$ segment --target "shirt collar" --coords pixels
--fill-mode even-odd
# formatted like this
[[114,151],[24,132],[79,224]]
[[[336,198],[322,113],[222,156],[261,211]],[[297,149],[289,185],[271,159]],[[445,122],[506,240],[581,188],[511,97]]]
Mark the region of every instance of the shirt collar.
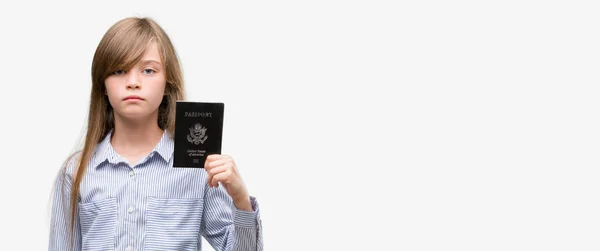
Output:
[[[105,161],[115,164],[125,161],[120,156],[114,149],[110,143],[113,131],[111,129],[107,134],[103,140],[97,145],[90,163],[92,168],[96,168]],[[166,130],[164,130],[161,139],[150,154],[153,155],[157,152],[164,161],[169,162],[173,154],[174,146],[173,138],[171,134]]]

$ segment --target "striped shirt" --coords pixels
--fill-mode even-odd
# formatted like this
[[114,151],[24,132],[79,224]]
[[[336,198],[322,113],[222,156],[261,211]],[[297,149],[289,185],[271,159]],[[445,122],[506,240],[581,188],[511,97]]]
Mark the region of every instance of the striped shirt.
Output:
[[[111,132],[96,146],[81,184],[76,213],[74,241],[75,250],[117,250],[121,251],[184,250],[201,250],[201,236],[216,250],[262,250],[262,238],[261,223],[258,205],[254,197],[250,197],[253,213],[235,208],[232,200],[222,186],[215,188],[208,188],[206,171],[202,168],[172,168],[174,144],[172,136],[165,131],[160,141],[151,153],[134,165],[130,165],[128,161],[115,152],[110,142]],[[56,188],[54,192],[49,243],[49,251],[69,251],[70,215],[67,211],[70,207],[70,199],[71,179],[78,154],[69,161],[65,172],[60,174],[56,180]]]

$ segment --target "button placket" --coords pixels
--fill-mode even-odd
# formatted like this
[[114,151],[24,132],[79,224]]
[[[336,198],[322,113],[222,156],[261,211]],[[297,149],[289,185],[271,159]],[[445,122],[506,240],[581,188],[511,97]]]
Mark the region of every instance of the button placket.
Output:
[[128,182],[128,188],[130,192],[128,198],[128,203],[127,212],[129,220],[126,227],[129,237],[127,241],[129,243],[125,251],[132,251],[134,243],[136,232],[135,226],[136,218],[134,213],[136,210],[135,206],[136,204],[134,195],[137,190],[137,185],[136,172],[133,167],[129,166],[130,171],[129,172],[129,176],[130,178]]

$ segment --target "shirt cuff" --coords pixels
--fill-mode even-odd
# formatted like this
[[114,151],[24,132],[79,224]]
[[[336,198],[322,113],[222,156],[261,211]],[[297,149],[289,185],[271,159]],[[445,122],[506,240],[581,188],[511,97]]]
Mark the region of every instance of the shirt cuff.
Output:
[[259,215],[259,207],[255,197],[251,196],[250,195],[250,200],[252,208],[253,211],[251,212],[246,211],[235,208],[234,217],[234,225],[238,227],[252,228],[256,228],[257,226]]

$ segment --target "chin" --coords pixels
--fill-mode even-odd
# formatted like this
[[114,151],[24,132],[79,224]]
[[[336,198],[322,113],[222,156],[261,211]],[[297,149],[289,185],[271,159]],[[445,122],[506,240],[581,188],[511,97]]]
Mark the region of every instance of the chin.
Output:
[[140,109],[127,109],[127,111],[123,111],[117,112],[121,117],[128,119],[142,119],[152,115],[152,112],[147,111]]

